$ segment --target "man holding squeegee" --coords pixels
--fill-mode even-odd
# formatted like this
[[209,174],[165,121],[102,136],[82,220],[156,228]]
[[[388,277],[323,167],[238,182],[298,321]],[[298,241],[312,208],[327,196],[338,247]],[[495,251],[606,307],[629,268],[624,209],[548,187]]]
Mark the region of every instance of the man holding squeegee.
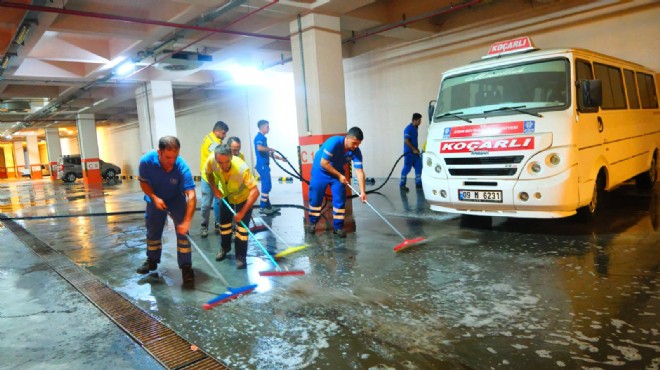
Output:
[[195,185],[188,164],[179,156],[180,148],[180,141],[172,135],[160,138],[157,151],[148,152],[141,158],[139,166],[139,181],[147,202],[145,219],[147,231],[147,260],[136,271],[141,274],[146,274],[156,269],[161,260],[162,246],[162,233],[169,213],[176,222],[177,258],[179,267],[182,271],[183,284],[194,282],[194,272],[192,268],[191,247],[187,236],[196,205]]
[[[216,257],[217,262],[224,260],[231,249],[233,228],[232,221],[236,221],[236,230],[234,243],[237,269],[245,269],[249,233],[245,227],[250,221],[253,205],[260,195],[257,187],[257,183],[246,163],[237,156],[233,156],[230,147],[226,144],[215,147],[214,154],[207,159],[205,169],[207,177],[217,199],[225,198],[226,202],[221,202],[220,223],[221,248]],[[233,208],[234,212],[225,208],[229,205]],[[235,211],[236,215],[232,218]]]
[[309,188],[309,223],[306,227],[306,231],[312,235],[315,231],[316,225],[321,214],[322,203],[327,187],[330,186],[332,193],[333,215],[333,233],[339,237],[345,238],[344,223],[346,195],[346,185],[348,181],[344,174],[344,167],[351,159],[357,176],[360,193],[359,199],[363,202],[367,202],[367,197],[365,187],[365,176],[362,164],[362,156],[359,146],[363,139],[363,131],[357,127],[352,127],[345,136],[335,136],[326,140],[314,157]]

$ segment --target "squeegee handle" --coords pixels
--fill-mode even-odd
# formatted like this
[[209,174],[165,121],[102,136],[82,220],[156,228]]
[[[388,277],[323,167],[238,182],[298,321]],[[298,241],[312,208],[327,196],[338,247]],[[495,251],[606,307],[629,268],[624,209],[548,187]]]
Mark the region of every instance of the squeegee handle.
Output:
[[203,252],[189,236],[187,236],[188,240],[192,244],[196,251],[205,261],[225,286],[229,287],[229,285],[225,278],[222,275],[208,259],[204,254]]
[[[264,226],[281,242],[288,248],[291,246],[276,233],[273,230],[265,221],[263,224],[263,226]],[[256,227],[256,222],[255,225]],[[254,222],[254,219],[253,220]]]
[[[404,240],[406,240],[406,238],[383,216],[367,201],[363,202],[368,205],[386,224],[392,228],[392,230]],[[348,183],[346,184],[355,194],[360,194],[355,188]]]
[[[246,230],[256,243],[262,250],[271,261],[278,271],[280,269],[278,264],[266,249],[259,241],[256,237],[250,230],[248,226],[241,220],[240,222],[241,224]],[[230,205],[225,199],[224,197],[221,199],[226,206],[232,213],[236,217],[236,213]]]
[[[186,235],[186,237],[191,244],[199,255],[203,258],[208,265],[210,267],[225,286],[229,287],[229,285],[225,278],[222,275],[208,259],[203,252],[192,239],[189,235]],[[172,212],[167,212],[172,219],[175,223],[176,224],[176,220],[171,213]]]

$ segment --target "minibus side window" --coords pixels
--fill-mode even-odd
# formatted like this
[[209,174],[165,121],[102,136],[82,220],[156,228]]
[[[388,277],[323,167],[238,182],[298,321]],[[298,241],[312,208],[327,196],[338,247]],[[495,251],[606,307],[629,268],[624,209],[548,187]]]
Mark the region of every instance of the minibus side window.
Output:
[[[580,59],[576,59],[576,80],[577,82],[585,80],[593,80],[593,75],[592,68],[590,62]],[[598,107],[586,107],[583,105],[582,96],[583,93],[580,88],[580,84],[576,82],[576,93],[578,110],[583,113],[594,112],[598,112]]]
[[628,104],[631,109],[639,109],[640,107],[639,99],[635,82],[634,72],[628,69],[624,69],[624,76],[628,98]]
[[637,81],[639,86],[642,108],[647,109],[654,109],[658,108],[658,103],[653,76],[645,73],[641,73],[637,72]]
[[596,78],[602,81],[602,104],[601,108],[605,110],[610,109],[624,109],[627,107],[620,68],[598,63],[594,63],[594,70]]

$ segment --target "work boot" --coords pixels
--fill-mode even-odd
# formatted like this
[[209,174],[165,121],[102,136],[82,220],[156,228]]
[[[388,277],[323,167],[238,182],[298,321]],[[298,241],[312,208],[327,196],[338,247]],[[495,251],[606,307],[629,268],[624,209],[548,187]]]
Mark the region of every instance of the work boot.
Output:
[[400,191],[403,192],[408,192],[409,190],[409,188],[408,187],[404,185],[400,185]]
[[181,267],[183,283],[189,283],[194,282],[194,271],[191,266],[190,264],[186,264]]
[[236,260],[236,268],[239,269],[246,269],[247,266],[246,259],[245,257],[237,257]]
[[309,223],[305,225],[305,231],[308,233],[313,235],[315,232],[316,227],[316,223]]
[[218,235],[220,234],[220,225],[217,221],[214,226],[215,230],[215,234]]
[[417,183],[419,184],[416,184],[416,189],[422,189],[423,187],[421,183]]
[[157,269],[157,263],[152,260],[148,258],[147,258],[145,262],[135,271],[140,274],[146,274]]
[[333,234],[337,236],[338,237],[342,238],[346,238],[346,234],[344,230],[342,229],[335,229],[334,231],[333,229]]
[[280,210],[275,208],[271,206],[269,207],[265,207],[260,209],[260,212],[265,215],[271,215],[276,213]]
[[222,261],[226,258],[229,251],[223,250],[225,249],[220,249],[220,250],[215,257],[216,261]]
[[200,234],[202,238],[206,238],[208,235],[208,227],[206,226],[202,226],[200,230]]

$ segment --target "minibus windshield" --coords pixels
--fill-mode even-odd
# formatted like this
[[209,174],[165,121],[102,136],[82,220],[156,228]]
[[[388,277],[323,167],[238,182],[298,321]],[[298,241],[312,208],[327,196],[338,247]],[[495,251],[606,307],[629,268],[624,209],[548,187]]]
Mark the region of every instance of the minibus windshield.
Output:
[[461,116],[519,114],[520,110],[505,107],[524,107],[526,112],[564,109],[568,106],[569,88],[569,60],[563,59],[542,60],[477,71],[445,78],[442,83],[434,114],[434,121],[457,119],[449,112],[461,112]]

